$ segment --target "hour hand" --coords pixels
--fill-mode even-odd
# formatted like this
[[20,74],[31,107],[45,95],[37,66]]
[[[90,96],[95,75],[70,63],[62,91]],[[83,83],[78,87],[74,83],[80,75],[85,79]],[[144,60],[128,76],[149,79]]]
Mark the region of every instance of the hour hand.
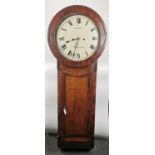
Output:
[[64,43],[69,43],[70,41],[69,40]]
[[72,40],[68,40],[64,43],[68,43],[74,41],[81,39],[79,38],[74,38],[76,39],[72,38]]

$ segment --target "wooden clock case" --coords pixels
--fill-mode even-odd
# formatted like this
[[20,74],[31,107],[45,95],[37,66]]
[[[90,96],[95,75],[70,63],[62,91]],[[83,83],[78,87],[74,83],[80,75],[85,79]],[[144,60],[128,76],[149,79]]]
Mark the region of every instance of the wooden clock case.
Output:
[[[93,148],[94,144],[94,137],[95,115],[95,110],[96,88],[97,62],[98,57],[101,55],[104,49],[106,40],[106,34],[105,27],[104,23],[99,15],[93,10],[87,7],[83,6],[75,5],[77,6],[70,6],[63,9],[55,15],[49,26],[48,35],[48,40],[49,46],[52,52],[57,59],[58,79],[58,146],[62,149],[89,149]],[[100,35],[98,47],[95,53],[91,57],[86,60],[80,61],[73,61],[66,58],[61,55],[56,42],[56,35],[57,29],[62,21],[68,17],[72,15],[76,15],[77,14],[85,15],[94,21],[97,26]]]

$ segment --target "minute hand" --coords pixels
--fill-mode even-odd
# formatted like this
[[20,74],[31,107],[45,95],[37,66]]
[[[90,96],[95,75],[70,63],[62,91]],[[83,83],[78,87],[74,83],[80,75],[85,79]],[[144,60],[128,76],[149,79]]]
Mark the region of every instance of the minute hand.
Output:
[[78,45],[79,39],[78,37],[76,43],[74,47],[74,51],[73,56],[74,56]]

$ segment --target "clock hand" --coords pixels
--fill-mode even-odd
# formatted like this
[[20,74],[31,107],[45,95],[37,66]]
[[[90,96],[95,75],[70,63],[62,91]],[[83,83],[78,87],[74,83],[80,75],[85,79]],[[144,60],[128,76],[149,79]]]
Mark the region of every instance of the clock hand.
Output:
[[77,41],[75,47],[76,48],[77,48],[80,38],[78,36]]
[[79,38],[74,39],[73,37],[72,40],[68,40],[64,43],[68,43],[74,41],[79,40]]
[[78,44],[80,38],[78,36],[76,43],[74,47],[74,51],[73,55],[74,57]]
[[74,48],[74,54],[75,52],[78,44],[78,40],[77,40],[75,45]]

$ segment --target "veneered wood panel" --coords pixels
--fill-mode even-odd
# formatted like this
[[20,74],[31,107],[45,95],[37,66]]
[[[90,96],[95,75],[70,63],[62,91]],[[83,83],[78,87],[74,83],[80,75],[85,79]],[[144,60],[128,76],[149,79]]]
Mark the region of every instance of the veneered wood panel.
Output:
[[59,113],[58,117],[59,121],[59,145],[61,148],[80,147],[90,148],[93,147],[94,126],[95,118],[95,109],[96,79],[97,63],[92,64],[92,65],[81,68],[75,68],[67,67],[62,64],[58,62],[58,107]]
[[89,76],[76,77],[67,75],[66,78],[66,90],[65,88],[66,96],[66,104],[65,102],[66,114],[64,119],[65,121],[65,135],[68,136],[76,136],[76,135],[80,136],[84,136],[88,135],[89,129],[88,131],[89,121],[90,104],[89,95]]

